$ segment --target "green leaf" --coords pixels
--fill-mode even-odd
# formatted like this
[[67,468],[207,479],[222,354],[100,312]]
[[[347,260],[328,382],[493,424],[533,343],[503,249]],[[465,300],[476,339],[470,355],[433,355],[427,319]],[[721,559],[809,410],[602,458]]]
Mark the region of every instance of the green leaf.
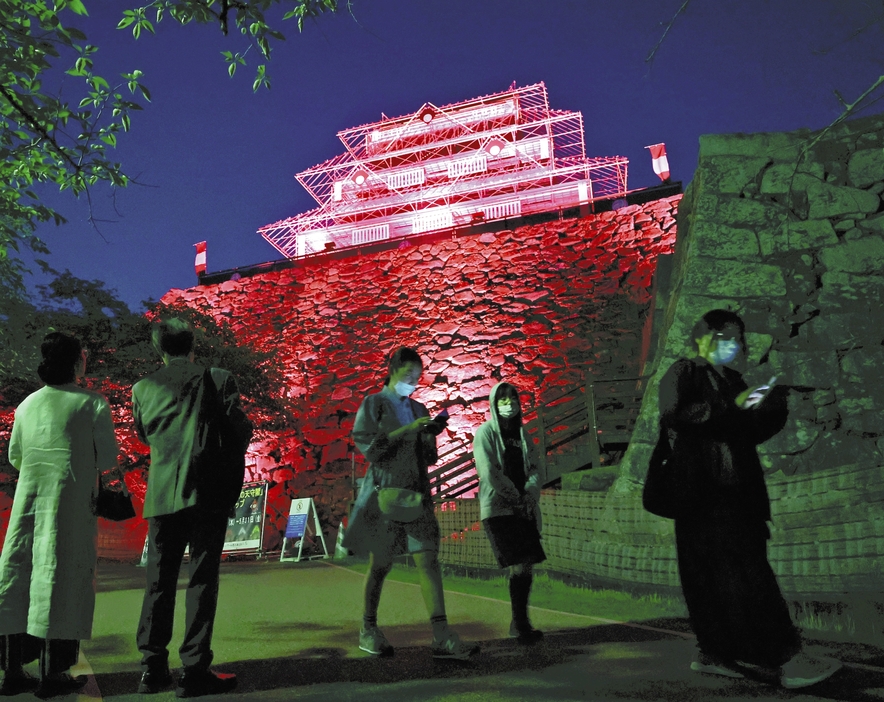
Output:
[[234,76],[236,69],[237,64],[235,62],[231,62],[228,67],[228,71],[229,75],[231,78]]
[[82,15],[89,16],[85,6],[81,0],[67,0],[67,5],[71,10],[77,14]]

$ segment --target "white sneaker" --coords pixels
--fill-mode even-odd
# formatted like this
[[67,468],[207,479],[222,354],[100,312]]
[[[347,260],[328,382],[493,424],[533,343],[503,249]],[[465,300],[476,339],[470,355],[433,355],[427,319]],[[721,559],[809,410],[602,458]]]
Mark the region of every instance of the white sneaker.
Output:
[[450,632],[441,642],[434,639],[432,646],[432,654],[434,658],[445,659],[467,660],[473,655],[479,652],[480,648],[477,644],[463,643],[455,632]]
[[796,689],[811,686],[829,678],[842,667],[842,662],[831,658],[810,656],[804,653],[799,653],[781,667],[780,672],[780,684],[787,689]]
[[735,663],[714,658],[700,652],[690,666],[691,670],[695,672],[707,674],[723,676],[735,679],[740,679],[744,678],[743,673],[736,669]]
[[374,626],[361,629],[359,637],[359,648],[364,651],[372,655],[381,656],[388,656],[393,655],[394,651],[392,646],[378,627]]

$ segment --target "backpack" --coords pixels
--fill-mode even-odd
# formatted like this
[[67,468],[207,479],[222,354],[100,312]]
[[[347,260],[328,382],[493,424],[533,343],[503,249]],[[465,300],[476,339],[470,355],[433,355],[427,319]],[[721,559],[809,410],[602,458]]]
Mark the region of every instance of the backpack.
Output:
[[196,475],[198,502],[207,509],[226,512],[232,509],[239,499],[245,476],[245,453],[252,435],[253,425],[237,405],[228,415],[210,372],[207,367],[203,375],[203,392],[200,416],[206,418],[207,426],[206,446],[199,459]]

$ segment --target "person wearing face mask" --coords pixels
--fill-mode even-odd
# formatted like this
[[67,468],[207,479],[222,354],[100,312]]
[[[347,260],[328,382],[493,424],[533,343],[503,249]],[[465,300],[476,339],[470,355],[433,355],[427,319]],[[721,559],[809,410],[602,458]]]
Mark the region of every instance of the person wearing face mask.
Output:
[[690,668],[695,672],[742,679],[747,664],[768,670],[786,688],[806,687],[828,678],[841,666],[836,660],[812,658],[803,653],[801,639],[768,561],[766,553],[771,513],[764,475],[755,447],[781,431],[787,418],[786,393],[783,388],[749,388],[738,371],[729,365],[740,361],[746,352],[744,323],[736,313],[721,309],[708,312],[696,323],[691,336],[695,346],[696,357],[678,359],[666,372],[659,386],[660,423],[671,443],[671,454],[666,467],[676,479],[680,501],[675,512],[675,532],[679,574],[692,628],[696,634],[698,653]]
[[533,566],[545,560],[546,556],[541,545],[539,497],[541,483],[535,446],[524,430],[517,388],[508,383],[499,383],[492,388],[489,398],[490,419],[479,427],[472,445],[480,485],[479,492],[481,519],[499,566],[508,569],[512,614],[509,635],[522,643],[534,643],[542,638],[542,632],[532,627],[528,614],[528,604],[533,577]]
[[[363,624],[359,637],[359,648],[373,655],[392,655],[393,648],[377,625],[378,606],[384,581],[397,555],[410,554],[416,566],[433,633],[432,652],[435,658],[467,659],[478,651],[478,647],[462,641],[448,625],[438,556],[440,537],[439,526],[434,514],[427,468],[437,461],[436,437],[445,427],[444,419],[431,420],[425,406],[409,397],[415,390],[423,369],[421,358],[414,349],[403,347],[393,352],[388,365],[389,374],[381,391],[367,396],[361,404],[356,416],[352,434],[355,445],[370,463],[352,512],[342,545],[360,556],[369,556],[369,567],[365,583]],[[402,522],[383,512],[380,503],[381,491],[389,487],[420,494],[419,516]]]

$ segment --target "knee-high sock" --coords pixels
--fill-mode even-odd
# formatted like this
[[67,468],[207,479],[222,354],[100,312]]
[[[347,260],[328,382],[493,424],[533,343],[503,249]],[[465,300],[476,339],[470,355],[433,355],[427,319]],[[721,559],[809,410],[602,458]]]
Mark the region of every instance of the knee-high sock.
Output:
[[533,578],[533,573],[522,573],[513,575],[509,578],[509,588],[511,600],[512,612],[513,621],[518,625],[526,625],[529,623],[528,612],[528,604]]

